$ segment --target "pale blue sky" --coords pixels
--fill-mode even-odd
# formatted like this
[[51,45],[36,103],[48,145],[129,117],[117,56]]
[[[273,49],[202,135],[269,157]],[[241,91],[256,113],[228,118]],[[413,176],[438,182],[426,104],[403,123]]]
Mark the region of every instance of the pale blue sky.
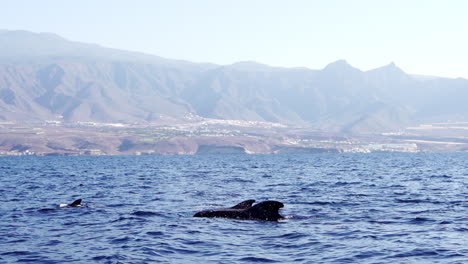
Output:
[[164,1],[154,0],[0,0],[0,29],[14,30],[19,29],[37,32],[50,32],[58,34],[70,40],[100,44],[109,47],[145,52],[168,58],[181,59],[197,62],[211,62],[219,64],[228,64],[239,61],[251,60],[275,66],[293,67],[298,66],[319,69],[336,60],[345,59],[352,65],[363,70],[375,68],[394,62],[407,73],[468,78],[468,0],[278,0],[168,0]]

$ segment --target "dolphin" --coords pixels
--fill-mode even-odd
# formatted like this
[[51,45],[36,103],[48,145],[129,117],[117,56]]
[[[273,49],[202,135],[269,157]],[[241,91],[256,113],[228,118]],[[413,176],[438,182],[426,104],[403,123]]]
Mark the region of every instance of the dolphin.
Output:
[[255,200],[246,200],[232,207],[228,208],[206,210],[202,211],[196,213],[193,217],[212,217],[231,218],[247,220],[256,220],[277,221],[285,218],[278,213],[279,209],[284,207],[283,203],[276,201],[266,201],[258,203],[254,205]]
[[79,200],[75,200],[73,203],[69,204],[60,204],[59,207],[61,208],[76,207],[82,207],[83,205],[81,204],[82,200],[83,199],[77,199]]

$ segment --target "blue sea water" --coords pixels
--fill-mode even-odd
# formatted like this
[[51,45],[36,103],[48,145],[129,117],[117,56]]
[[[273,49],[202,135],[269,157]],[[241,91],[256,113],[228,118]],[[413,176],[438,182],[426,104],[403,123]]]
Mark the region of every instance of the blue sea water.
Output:
[[[57,157],[0,157],[0,263],[255,263],[468,263],[468,154],[459,153],[445,154],[380,154],[259,155],[151,156]],[[238,220],[233,219],[193,218],[195,212],[205,209],[232,206],[246,199],[282,201],[286,206],[279,212],[288,219],[277,222]],[[74,208],[57,208],[57,204],[68,203],[80,197],[88,207]]]

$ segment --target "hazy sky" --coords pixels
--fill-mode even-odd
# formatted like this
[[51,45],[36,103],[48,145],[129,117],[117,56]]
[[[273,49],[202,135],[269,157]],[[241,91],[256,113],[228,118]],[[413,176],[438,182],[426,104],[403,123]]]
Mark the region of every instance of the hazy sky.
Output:
[[344,58],[352,65],[363,70],[375,68],[394,62],[407,73],[468,78],[468,0],[262,0],[132,0],[0,0],[0,29],[14,30],[19,29],[37,32],[49,32],[56,33],[70,40],[100,44],[109,47],[145,52],[168,58],[183,59],[196,62],[211,62],[219,64],[229,64],[239,61],[251,60],[271,65],[289,67],[302,66],[314,69],[321,69],[331,62]]

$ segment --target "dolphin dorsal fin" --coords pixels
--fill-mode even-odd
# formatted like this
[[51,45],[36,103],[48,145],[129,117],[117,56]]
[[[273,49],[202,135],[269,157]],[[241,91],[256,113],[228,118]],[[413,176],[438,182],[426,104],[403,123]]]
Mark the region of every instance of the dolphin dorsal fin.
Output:
[[76,200],[72,203],[68,206],[75,207],[80,206],[82,201],[82,199],[77,199],[79,200]]
[[279,213],[279,209],[284,207],[284,204],[280,202],[274,201],[266,201],[257,204],[250,208],[248,210],[251,217],[258,219],[272,221],[276,221],[283,218]]
[[255,203],[255,200],[248,200],[244,201],[230,208],[233,209],[246,209],[252,207],[252,204]]

